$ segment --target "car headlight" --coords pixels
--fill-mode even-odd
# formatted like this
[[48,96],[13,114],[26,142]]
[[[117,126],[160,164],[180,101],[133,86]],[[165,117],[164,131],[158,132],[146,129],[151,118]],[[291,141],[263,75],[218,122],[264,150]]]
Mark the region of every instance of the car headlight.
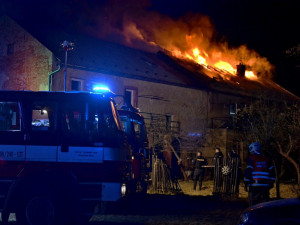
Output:
[[247,223],[249,219],[249,212],[244,212],[246,213],[242,213],[240,217],[240,220],[239,225],[242,225]]

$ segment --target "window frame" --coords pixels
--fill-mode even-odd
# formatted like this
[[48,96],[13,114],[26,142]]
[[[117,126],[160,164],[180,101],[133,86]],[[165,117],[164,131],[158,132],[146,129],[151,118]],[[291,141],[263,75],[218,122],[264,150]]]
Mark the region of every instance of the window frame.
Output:
[[[2,104],[2,102],[5,103],[10,104],[15,103],[17,107],[17,109],[19,113],[19,115],[16,115],[16,125],[19,129],[14,129],[0,130],[2,132],[8,132],[10,131],[15,132],[22,131],[22,110],[21,105],[19,101],[1,101]],[[14,126],[12,123],[11,127]],[[20,125],[17,126],[17,124],[18,124]],[[12,108],[9,109],[12,110]]]
[[138,106],[138,88],[133,86],[125,86],[124,89],[124,104],[126,100],[125,101],[126,96],[126,92],[131,92],[131,97],[130,102],[133,107],[137,108]]
[[[70,89],[72,91],[82,91],[83,89],[83,82],[85,82],[81,79],[75,78],[71,78]],[[80,83],[79,88],[79,90],[76,90],[72,89],[72,83],[73,81],[78,82]]]
[[[42,101],[40,98],[39,100],[35,100],[31,102],[30,111],[30,131],[33,132],[54,132],[58,131],[58,109],[59,105],[58,102],[54,101],[47,101],[49,100]],[[53,126],[51,126],[50,115],[49,117],[48,111],[47,111],[49,123],[49,126],[35,126],[32,125],[33,119],[33,111],[36,110],[40,110],[38,109],[34,109],[34,107],[38,106],[42,106],[40,105],[52,107],[53,111],[53,123],[52,121]],[[39,129],[39,127],[41,128],[44,127],[44,129]],[[39,109],[42,110],[44,109]],[[45,129],[46,128],[48,129]]]

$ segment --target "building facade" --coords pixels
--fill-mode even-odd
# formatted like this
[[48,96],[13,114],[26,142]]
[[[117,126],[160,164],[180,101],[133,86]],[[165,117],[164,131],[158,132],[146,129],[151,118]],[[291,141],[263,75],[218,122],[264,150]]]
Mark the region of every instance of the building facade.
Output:
[[[204,69],[196,65],[175,59],[166,53],[161,52],[154,54],[87,37],[74,37],[75,46],[74,50],[68,52],[68,60],[66,66],[66,91],[91,91],[95,85],[104,85],[108,87],[117,95],[116,102],[118,106],[123,105],[126,99],[144,115],[148,129],[150,144],[154,149],[156,145],[161,144],[165,135],[170,135],[180,141],[182,156],[188,160],[198,150],[202,150],[207,157],[213,157],[215,147],[220,147],[223,153],[234,148],[243,153],[242,143],[236,140],[233,128],[233,122],[238,109],[251,100],[262,91],[268,90],[272,93],[282,93],[283,89],[273,85],[266,86],[263,82],[250,81],[243,77],[237,77],[230,80],[212,79],[205,75]],[[59,46],[59,42],[54,43],[48,40],[38,40],[8,16],[4,15],[0,18],[0,90],[64,91],[64,79],[65,73],[64,68],[65,52],[47,46]]]

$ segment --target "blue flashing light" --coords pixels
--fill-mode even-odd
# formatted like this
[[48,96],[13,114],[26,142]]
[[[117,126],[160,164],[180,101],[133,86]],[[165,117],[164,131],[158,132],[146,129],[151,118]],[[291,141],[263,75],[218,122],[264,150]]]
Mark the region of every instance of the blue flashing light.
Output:
[[102,93],[111,92],[110,89],[106,86],[101,85],[97,85],[93,87],[93,91],[97,93]]
[[188,133],[189,137],[190,136],[196,137],[194,136],[199,137],[202,135],[199,133]]

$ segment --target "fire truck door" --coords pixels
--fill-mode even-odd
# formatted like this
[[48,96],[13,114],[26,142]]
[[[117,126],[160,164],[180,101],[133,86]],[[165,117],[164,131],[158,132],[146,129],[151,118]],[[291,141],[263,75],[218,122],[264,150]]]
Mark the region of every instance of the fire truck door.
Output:
[[31,121],[30,128],[27,135],[26,146],[26,160],[31,161],[57,161],[57,144],[58,146],[57,138],[58,134],[57,129],[57,107],[56,103],[52,102],[34,102],[30,110],[31,117]]
[[62,112],[62,118],[63,122],[62,129],[62,133],[59,138],[60,138],[60,143],[58,147],[58,153],[57,157],[59,162],[76,162],[97,163],[101,163],[103,160],[103,144],[95,144],[94,137],[98,135],[98,116],[96,112],[96,109],[92,103],[83,102],[74,104],[73,102],[69,102],[64,105]]
[[0,104],[0,170],[1,178],[10,177],[14,177],[19,173],[19,169],[16,165],[23,161],[25,157],[25,150],[24,133],[21,127],[21,112],[20,107],[18,102],[6,101],[1,101]]

